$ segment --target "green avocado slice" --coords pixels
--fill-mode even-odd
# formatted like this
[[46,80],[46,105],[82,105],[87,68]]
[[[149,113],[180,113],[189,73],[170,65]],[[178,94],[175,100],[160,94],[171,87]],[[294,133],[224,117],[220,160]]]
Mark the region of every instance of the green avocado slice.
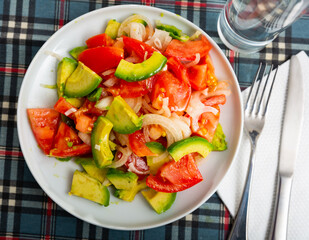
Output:
[[166,211],[171,207],[174,202],[176,198],[177,193],[168,193],[155,191],[155,190],[150,188],[150,189],[143,190],[141,193],[154,210],[159,214],[160,214]]
[[124,134],[130,134],[142,128],[142,117],[138,117],[134,111],[132,109],[125,101],[121,96],[116,96],[118,97],[115,97],[109,108],[105,117],[110,120],[113,125],[113,130],[119,133]]
[[120,62],[114,74],[115,76],[124,80],[130,82],[140,81],[148,78],[154,75],[160,71],[165,65],[167,61],[167,58],[160,53],[158,52],[154,52],[150,58],[141,63],[134,64],[123,59]]
[[213,149],[213,145],[210,143],[205,139],[201,137],[195,136],[194,136],[176,142],[170,145],[167,150],[172,157],[176,161],[180,160],[182,157],[186,155],[194,152],[198,152],[200,154],[205,158]]
[[79,46],[81,47],[76,47],[69,51],[70,55],[75,59],[78,60],[78,58],[79,54],[88,48],[87,46]]
[[138,177],[135,173],[129,172],[124,172],[120,170],[112,168],[111,167],[108,171],[106,176],[110,182],[114,185],[116,189],[122,189],[129,190],[135,186],[137,182],[138,178]]
[[67,80],[65,86],[64,90],[64,94],[65,96],[74,98],[75,97],[83,97],[89,94],[95,89],[96,89],[102,80],[102,78],[81,62],[78,62],[78,65],[74,72],[73,72]]
[[106,118],[100,115],[94,124],[94,127],[91,134],[91,140],[92,152],[94,160],[98,168],[103,168],[111,164],[113,159],[114,159],[114,156],[110,148],[109,142],[109,138],[110,132],[113,128],[113,124]]
[[74,173],[71,188],[69,195],[74,195],[93,201],[105,206],[109,206],[110,194],[106,186],[103,186],[97,179],[90,177],[87,173],[76,170]]
[[116,39],[117,38],[118,30],[121,24],[122,23],[117,22],[115,19],[111,19],[111,21],[110,19],[105,30],[105,33],[113,39]]

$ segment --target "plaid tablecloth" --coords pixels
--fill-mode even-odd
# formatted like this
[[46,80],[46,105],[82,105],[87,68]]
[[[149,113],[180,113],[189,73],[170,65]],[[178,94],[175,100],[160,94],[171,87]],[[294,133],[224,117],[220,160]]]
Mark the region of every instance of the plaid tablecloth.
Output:
[[284,32],[272,43],[259,53],[244,55],[228,50],[219,39],[216,28],[218,16],[226,1],[218,0],[198,1],[192,0],[186,1],[158,0],[128,1],[116,0],[104,1],[90,0],[0,0],[0,114],[1,118],[0,143],[0,239],[122,239],[226,239],[231,227],[232,219],[216,193],[198,209],[191,214],[175,222],[162,227],[140,231],[117,231],[94,226],[74,217],[58,206],[47,196],[35,181],[26,164],[21,151],[17,134],[16,119],[16,113],[19,91],[25,73],[33,57],[46,40],[56,31],[68,22],[77,17],[92,10],[112,5],[127,4],[139,4],[150,5],[176,13],[186,18],[206,31],[219,45],[224,51],[236,73],[242,87],[248,86],[260,61],[277,64],[282,62],[303,49],[309,54],[309,15],[306,14]]

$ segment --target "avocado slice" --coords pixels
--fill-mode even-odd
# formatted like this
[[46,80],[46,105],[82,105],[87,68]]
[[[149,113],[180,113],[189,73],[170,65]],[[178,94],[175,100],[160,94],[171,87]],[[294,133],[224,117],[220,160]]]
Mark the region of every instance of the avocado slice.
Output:
[[69,51],[70,55],[75,59],[78,60],[78,58],[79,54],[88,48],[87,46],[79,46],[81,47],[76,47]]
[[57,69],[57,89],[58,95],[59,97],[63,96],[64,89],[66,82],[69,77],[74,71],[76,68],[78,64],[76,60],[66,57],[64,57],[59,63]]
[[[151,156],[147,156],[147,164],[149,167],[150,173],[154,175],[155,175],[160,167],[165,163],[169,161],[170,161],[169,156],[166,157],[159,161],[154,161],[155,157]],[[160,154],[164,153],[166,150],[166,149],[161,143],[157,142],[147,142],[146,145],[153,153]]]
[[144,180],[140,182],[137,182],[132,188],[128,190],[122,189],[116,189],[116,191],[114,193],[115,197],[117,197],[125,201],[131,202],[132,201],[133,201],[137,193],[142,190],[146,188],[147,188],[146,181]]
[[81,62],[78,62],[78,65],[74,72],[73,72],[67,80],[65,86],[64,90],[64,94],[68,97],[83,97],[89,94],[95,89],[96,89],[102,80],[102,78]]
[[114,159],[114,156],[110,148],[109,142],[109,138],[110,132],[113,128],[113,124],[106,118],[100,115],[94,124],[94,127],[91,134],[91,138],[92,152],[95,163],[98,168],[102,168],[111,164],[113,159]]
[[174,202],[176,198],[177,193],[168,193],[155,191],[155,190],[150,188],[145,190],[144,190],[141,192],[144,197],[154,210],[159,214],[160,214],[166,211],[171,207]]
[[124,134],[130,134],[142,128],[142,117],[138,117],[134,111],[132,109],[121,96],[116,96],[118,97],[115,97],[109,108],[105,117],[111,121],[113,125],[113,130],[119,133]]
[[76,158],[75,162],[78,164],[80,164],[87,173],[90,176],[98,180],[102,183],[103,183],[106,178],[106,173],[107,175],[108,168],[102,168],[102,169],[97,167],[93,159],[91,158]]
[[174,39],[181,40],[179,41],[185,42],[189,40],[190,38],[190,37],[182,32],[182,30],[181,30],[176,27],[172,25],[162,24],[160,20],[157,20],[156,23],[156,28],[157,28],[164,31],[169,32],[169,35]]
[[97,102],[100,98],[103,90],[104,89],[100,87],[98,88],[97,88],[92,92],[88,95],[87,99],[92,102]]
[[195,136],[193,136],[176,142],[170,145],[167,150],[173,158],[176,161],[180,160],[182,157],[190,153],[197,152],[203,156],[205,158],[213,149],[213,145],[210,143],[205,139],[201,137]]
[[105,30],[105,33],[113,39],[116,39],[118,34],[118,30],[121,24],[122,23],[117,22],[115,19],[111,19],[111,21],[110,19]]
[[106,176],[110,182],[114,185],[116,189],[122,189],[129,190],[135,186],[137,182],[138,178],[138,177],[135,173],[129,172],[124,172],[120,170],[112,168],[111,167],[108,171]]
[[103,186],[97,179],[90,177],[87,173],[76,170],[74,173],[71,188],[69,195],[74,195],[93,201],[105,206],[109,205],[110,194],[106,186]]
[[67,98],[66,96],[66,101],[70,103],[72,105],[77,108],[80,108],[83,104],[85,100],[84,98]]
[[226,137],[223,131],[221,124],[219,123],[216,129],[213,139],[211,143],[212,144],[214,148],[213,151],[223,151],[227,149],[227,143],[225,139]]
[[165,65],[167,61],[167,58],[160,53],[155,51],[152,55],[151,57],[144,61],[145,62],[135,64],[122,59],[117,67],[115,72],[114,75],[119,78],[123,79],[126,81],[131,82],[140,81],[148,78],[154,75],[160,71]]

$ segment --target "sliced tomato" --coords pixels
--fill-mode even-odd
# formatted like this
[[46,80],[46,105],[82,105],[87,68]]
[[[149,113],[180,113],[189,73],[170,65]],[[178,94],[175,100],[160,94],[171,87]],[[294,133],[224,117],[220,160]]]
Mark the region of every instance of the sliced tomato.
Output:
[[196,54],[199,54],[201,58],[207,55],[211,48],[211,46],[209,42],[205,36],[202,36],[200,40],[196,40],[192,41],[190,40],[186,42],[182,42],[178,40],[175,39],[171,41],[164,53],[166,56],[170,57],[174,57],[182,61],[192,61],[196,59]]
[[194,90],[198,90],[198,91],[206,89],[207,85],[207,64],[199,64],[188,68],[188,78],[190,82],[191,86]]
[[172,57],[168,59],[167,63],[168,67],[174,74],[177,78],[185,82],[189,83],[189,81],[187,73],[187,69],[177,58],[173,57]]
[[85,133],[90,133],[92,131],[94,124],[95,120],[96,122],[97,117],[91,117],[86,115],[86,114],[81,113],[77,115],[76,114],[75,124],[75,128],[79,131]]
[[45,154],[49,154],[49,152],[53,146],[54,140],[58,127],[60,119],[60,113],[59,113],[53,109],[46,108],[42,108],[40,109],[27,109],[28,119],[29,117],[31,127],[37,142],[39,146],[43,151]]
[[217,114],[215,116],[213,113],[209,112],[203,113],[200,118],[198,124],[199,124],[199,128],[194,134],[198,135],[204,138],[210,142],[212,142],[213,137],[215,133],[215,131],[218,125],[220,116],[220,110],[218,106],[216,105],[212,107],[216,107],[219,110]]
[[54,147],[58,149],[59,150],[63,150],[74,146],[78,144],[82,143],[81,139],[79,138],[77,134],[73,129],[63,122],[61,122],[58,129],[57,133],[55,137],[54,143]]
[[92,48],[102,46],[112,46],[114,44],[114,40],[109,36],[105,33],[97,35],[96,35],[92,37],[87,40],[86,41],[87,46],[88,48]]
[[202,100],[202,103],[207,106],[220,105],[218,104],[223,105],[226,103],[226,97],[223,93],[222,95],[219,95],[215,96]]
[[164,192],[177,192],[185,190],[195,185],[203,180],[203,178],[198,168],[192,155],[190,154],[185,156],[176,162],[173,160],[167,163],[160,167],[156,175],[149,175],[146,180],[146,184],[151,188],[157,191]]
[[128,82],[124,80],[120,79],[118,83],[111,87],[106,89],[109,92],[114,96],[118,96],[119,95],[124,98],[136,98],[148,94],[151,90],[153,86],[153,80],[155,76],[154,76],[144,80],[136,82]]
[[63,150],[55,148],[50,151],[50,156],[61,158],[63,158],[79,156],[87,154],[90,154],[92,150],[91,151],[91,146],[84,143],[82,144],[76,145],[70,148],[64,149]]
[[133,50],[133,53],[134,51],[136,55],[143,60],[145,59],[145,55],[147,60],[151,55],[152,55],[155,50],[154,48],[147,44],[138,40],[128,37],[124,36],[122,36],[125,50],[131,55]]
[[58,112],[63,114],[69,117],[73,114],[72,113],[76,112],[77,110],[78,109],[73,106],[73,105],[66,101],[67,100],[63,97],[60,97],[54,106],[54,109]]
[[154,153],[146,146],[146,142],[144,134],[142,130],[138,130],[131,134],[129,134],[129,144],[132,150],[136,155],[140,157],[147,156],[154,156],[158,155]]
[[168,71],[164,71],[158,75],[154,87],[152,91],[151,98],[153,107],[160,109],[163,103],[163,98],[168,97],[169,99],[169,108],[173,111],[182,111],[186,108],[190,98],[191,94],[191,88],[189,84],[180,80]]
[[85,113],[87,113],[87,115],[95,116],[99,116],[103,114],[104,112],[104,111],[95,107],[96,102],[92,102],[87,99],[86,99],[83,104],[81,108],[78,110],[80,110]]
[[124,58],[124,50],[120,48],[116,47],[95,47],[97,48],[92,48],[84,50],[78,57],[78,60],[82,62],[92,70],[97,73],[100,73],[110,69],[114,68],[119,65],[120,60]]

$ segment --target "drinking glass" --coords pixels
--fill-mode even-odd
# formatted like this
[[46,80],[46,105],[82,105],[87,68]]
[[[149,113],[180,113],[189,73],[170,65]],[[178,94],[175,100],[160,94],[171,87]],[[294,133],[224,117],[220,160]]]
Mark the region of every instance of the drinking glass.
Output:
[[[309,0],[228,0],[223,10],[220,14],[217,25],[219,35],[223,43],[230,49],[243,53],[249,53],[258,52],[277,37],[279,33],[283,31],[299,18],[303,14],[305,13],[309,4]],[[309,31],[309,27],[303,31]]]

